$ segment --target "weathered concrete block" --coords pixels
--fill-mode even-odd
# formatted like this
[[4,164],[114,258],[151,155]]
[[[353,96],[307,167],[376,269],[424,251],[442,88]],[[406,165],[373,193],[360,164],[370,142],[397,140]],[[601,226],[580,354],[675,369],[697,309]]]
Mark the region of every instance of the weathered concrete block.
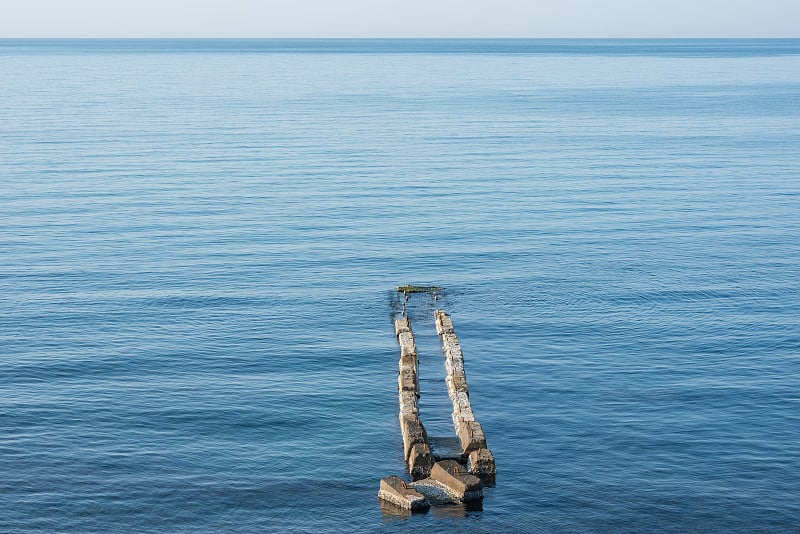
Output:
[[401,433],[404,446],[404,457],[407,461],[411,450],[415,444],[428,444],[428,439],[427,432],[418,417],[414,416],[409,417],[401,415],[400,420]]
[[456,391],[449,391],[449,395],[453,405],[453,412],[454,418],[457,418],[463,421],[474,421],[475,419],[471,407],[470,401],[467,393]]
[[398,389],[402,391],[409,391],[418,392],[418,379],[417,374],[414,368],[401,367],[398,374]]
[[381,479],[378,495],[379,498],[407,510],[416,511],[420,511],[428,509],[430,505],[425,497],[413,488],[408,486],[404,480],[396,476],[389,476]]
[[428,443],[415,443],[410,450],[407,461],[410,474],[414,480],[417,480],[428,477],[434,464],[434,458]]
[[414,340],[413,335],[409,332],[402,332],[398,335],[398,339],[401,349],[401,355],[406,355],[411,354],[416,355],[417,351]]
[[463,454],[467,454],[475,450],[483,448],[487,448],[485,437],[481,425],[476,421],[459,421],[456,425],[456,433],[461,443]]
[[443,348],[446,353],[461,354],[460,344],[456,335],[452,331],[443,333],[441,337],[442,341]]
[[431,505],[438,505],[451,504],[460,502],[459,500],[452,497],[443,484],[430,478],[424,478],[424,479],[412,481],[410,484],[418,493],[422,494]]
[[452,348],[445,351],[445,361],[446,369],[450,372],[456,371],[464,373],[464,362],[463,355],[460,351],[460,347],[456,352]]
[[450,345],[452,346],[443,347],[443,351],[446,361],[450,362],[451,366],[459,367],[463,367],[464,363],[464,358],[460,346],[454,346]]
[[453,498],[461,501],[465,501],[482,498],[482,484],[479,478],[464,471],[460,464],[452,460],[443,460],[433,465],[430,475],[430,478],[440,483]]
[[469,396],[468,393],[460,391],[453,391],[448,393],[451,400],[454,406],[465,409],[471,409]]
[[[459,428],[462,426],[475,421],[474,416],[470,413],[463,413],[454,411],[451,416],[455,430],[457,435],[459,434]],[[460,443],[462,441],[460,437],[458,437]]]
[[445,333],[453,333],[453,327],[451,319],[449,315],[442,311],[438,310],[434,312],[434,316],[437,330],[437,334],[441,336]]
[[399,369],[411,369],[415,372],[417,372],[418,366],[418,359],[416,353],[410,353],[406,354],[402,354],[399,363]]
[[468,395],[468,387],[465,375],[462,373],[449,373],[446,378],[446,383],[448,388],[448,392],[452,395],[453,392],[459,392],[464,393]]
[[485,448],[480,448],[469,453],[467,465],[472,474],[477,476],[483,480],[494,480],[496,473],[496,469],[495,460],[490,450]]
[[403,316],[403,317],[396,319],[394,324],[395,326],[395,331],[397,336],[403,332],[411,332],[410,322],[408,316]]
[[452,420],[457,434],[458,432],[458,427],[471,422],[475,422],[475,418],[471,410],[468,409],[463,411],[458,411],[454,410],[451,415]]
[[401,390],[398,395],[399,399],[399,409],[400,417],[411,417],[415,418],[418,417],[418,412],[417,395],[415,391]]
[[455,362],[449,358],[445,360],[446,378],[448,381],[448,388],[450,384],[454,385],[458,384],[463,385],[465,391],[467,382],[466,375],[463,364],[463,361],[459,361]]

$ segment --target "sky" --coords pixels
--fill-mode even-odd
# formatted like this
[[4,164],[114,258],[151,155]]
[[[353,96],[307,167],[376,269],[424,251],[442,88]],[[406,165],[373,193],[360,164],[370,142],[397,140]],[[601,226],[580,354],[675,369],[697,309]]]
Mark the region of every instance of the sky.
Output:
[[0,38],[51,37],[408,37],[526,38],[549,37],[800,37],[800,0],[351,0],[0,0]]

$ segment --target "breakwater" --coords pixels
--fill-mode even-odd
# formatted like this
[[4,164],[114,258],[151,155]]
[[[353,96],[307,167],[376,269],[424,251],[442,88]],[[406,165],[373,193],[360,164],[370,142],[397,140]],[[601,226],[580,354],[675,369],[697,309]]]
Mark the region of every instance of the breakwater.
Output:
[[395,321],[395,330],[400,346],[400,356],[398,374],[399,420],[403,442],[404,458],[413,479],[419,479],[428,476],[433,466],[433,456],[426,431],[420,420],[417,399],[419,398],[418,357],[416,346],[408,317],[404,316]]
[[452,418],[456,434],[460,441],[462,452],[462,460],[466,460],[469,471],[487,480],[493,480],[496,475],[496,470],[494,458],[486,443],[486,439],[481,425],[474,417],[471,406],[462,350],[458,339],[454,331],[451,318],[444,310],[435,310],[434,316],[437,332],[442,342],[443,351],[445,356],[446,382],[449,396],[453,407]]
[[[400,348],[397,383],[398,387],[399,421],[403,445],[403,453],[410,481],[394,476],[384,477],[380,482],[379,498],[406,511],[422,511],[436,504],[482,500],[484,483],[494,483],[496,475],[495,460],[487,445],[483,429],[472,412],[462,350],[454,330],[451,317],[443,310],[435,310],[433,316],[436,331],[441,340],[448,395],[451,401],[453,428],[460,444],[460,454],[455,458],[438,458],[431,446],[430,440],[420,417],[418,402],[421,393],[419,387],[419,357],[409,317],[405,313],[405,302],[402,314],[394,320],[394,329]],[[398,288],[407,300],[407,291]]]

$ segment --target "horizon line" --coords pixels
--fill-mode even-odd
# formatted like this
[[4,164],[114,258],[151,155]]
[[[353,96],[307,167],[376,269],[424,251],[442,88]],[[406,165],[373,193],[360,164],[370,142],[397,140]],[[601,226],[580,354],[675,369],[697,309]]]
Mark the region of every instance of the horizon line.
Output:
[[9,36],[0,36],[0,40],[366,40],[518,40],[800,40],[800,36],[791,37],[783,36],[650,36],[646,37],[638,36],[570,36],[552,37],[508,36],[498,37],[488,36],[472,37],[454,36],[444,37],[396,36],[386,37],[364,36],[328,36],[324,37],[292,36],[271,37],[259,36]]

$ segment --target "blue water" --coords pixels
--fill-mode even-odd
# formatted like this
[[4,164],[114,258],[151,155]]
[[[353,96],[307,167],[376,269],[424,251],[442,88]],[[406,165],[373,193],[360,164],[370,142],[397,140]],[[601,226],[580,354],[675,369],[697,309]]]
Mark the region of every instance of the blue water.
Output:
[[[426,532],[798,532],[800,512],[800,41],[12,41],[0,41],[0,532],[367,532],[420,530]],[[472,403],[497,462],[497,485],[487,489],[481,510],[448,507],[409,517],[390,515],[375,499],[381,476],[405,473],[397,417],[393,286],[406,283],[440,283],[464,351]],[[410,305],[423,361],[423,419],[438,434],[448,430],[442,367],[426,297],[414,297]]]

